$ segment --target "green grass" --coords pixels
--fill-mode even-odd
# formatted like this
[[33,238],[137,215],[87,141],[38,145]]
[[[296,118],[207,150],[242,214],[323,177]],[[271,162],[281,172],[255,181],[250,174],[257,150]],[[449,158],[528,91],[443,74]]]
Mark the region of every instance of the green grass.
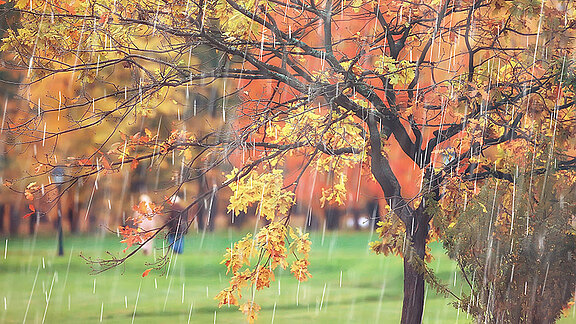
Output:
[[[144,279],[140,274],[147,268],[144,263],[153,259],[139,254],[123,266],[96,276],[90,275],[90,269],[78,255],[79,251],[88,256],[102,256],[105,250],[120,253],[123,248],[115,236],[65,237],[65,257],[55,257],[55,239],[51,237],[8,239],[7,255],[4,260],[5,239],[0,240],[0,323],[40,322],[51,323],[96,323],[102,321],[108,323],[138,323],[184,322],[199,323],[236,323],[244,320],[244,316],[234,307],[217,308],[217,302],[212,298],[228,284],[224,266],[219,264],[225,248],[241,236],[236,233],[223,233],[187,236],[184,254],[173,259],[169,274],[165,277],[153,272]],[[304,321],[308,323],[399,323],[402,297],[402,266],[400,258],[377,256],[367,252],[369,233],[340,233],[313,234],[313,251],[310,258],[313,278],[300,284],[286,271],[277,274],[271,288],[256,293],[256,300],[262,307],[259,317],[259,323],[298,323]],[[447,303],[452,301],[439,296],[429,289],[426,298],[424,323],[470,323],[465,314],[459,313]],[[432,264],[441,278],[454,284],[454,264],[444,256],[439,246],[432,246],[436,258]],[[250,290],[244,289],[245,298],[251,294]],[[568,323],[575,318],[571,316],[563,321]],[[460,281],[456,279],[456,287],[460,287]]]

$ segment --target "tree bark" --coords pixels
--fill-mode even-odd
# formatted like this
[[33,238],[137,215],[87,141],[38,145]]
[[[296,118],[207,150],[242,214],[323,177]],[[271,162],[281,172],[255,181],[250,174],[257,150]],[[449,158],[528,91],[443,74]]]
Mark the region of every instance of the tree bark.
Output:
[[[409,250],[404,257],[404,297],[403,302],[401,324],[421,324],[424,305],[425,285],[424,278],[422,271],[414,267],[412,261],[415,256],[423,260],[425,256],[426,240],[428,232],[428,218],[420,211],[414,216],[413,234],[410,239],[412,243],[412,250]],[[410,233],[406,234],[410,237]],[[412,256],[412,253],[417,254]]]

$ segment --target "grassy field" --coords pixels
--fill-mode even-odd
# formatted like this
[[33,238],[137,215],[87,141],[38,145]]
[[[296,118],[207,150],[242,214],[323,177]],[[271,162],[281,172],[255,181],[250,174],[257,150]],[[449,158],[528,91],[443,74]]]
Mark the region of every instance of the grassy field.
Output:
[[[139,254],[124,266],[96,276],[90,275],[90,269],[79,256],[80,252],[88,256],[101,256],[106,251],[120,253],[123,248],[115,236],[65,237],[65,257],[55,257],[55,237],[45,237],[1,240],[0,263],[0,323],[99,323],[156,323],[160,322],[221,323],[241,323],[245,317],[234,307],[218,308],[214,297],[227,283],[224,266],[219,263],[225,248],[240,237],[237,233],[197,234],[188,235],[184,253],[173,259],[168,275],[163,276],[153,272],[143,279],[140,274],[147,268],[144,263],[153,259]],[[304,321],[311,323],[399,323],[402,295],[402,267],[400,258],[375,256],[367,251],[370,233],[314,233],[310,269],[314,277],[301,285],[287,271],[278,274],[271,288],[256,295],[256,302],[263,306],[259,318],[259,323],[298,323]],[[470,323],[465,314],[457,312],[447,300],[427,291],[424,323]],[[436,258],[433,264],[440,277],[459,289],[461,282],[454,279],[454,264],[443,255],[440,246],[433,246]],[[572,314],[564,323],[576,322]],[[251,294],[250,290],[245,290],[245,295]]]

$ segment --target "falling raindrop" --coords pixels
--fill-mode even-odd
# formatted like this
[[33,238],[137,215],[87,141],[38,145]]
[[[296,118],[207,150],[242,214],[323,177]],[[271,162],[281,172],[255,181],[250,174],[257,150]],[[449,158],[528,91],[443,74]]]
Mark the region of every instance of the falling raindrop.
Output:
[[2,121],[0,125],[0,133],[1,135],[4,129],[4,125],[6,114],[8,102],[8,98],[6,98],[4,106],[3,114],[2,119]]
[[195,302],[191,302],[190,307],[188,318],[188,319],[187,323],[189,324],[190,322],[191,317],[193,309],[194,303]]
[[183,281],[182,286],[182,294],[181,303],[184,304],[185,288],[185,284]]
[[38,266],[31,290],[26,309],[24,316],[23,323],[25,323],[30,306],[34,291],[38,277],[38,274],[40,269],[40,265],[38,265]]
[[141,289],[141,285],[142,281],[140,281],[140,282],[137,294],[136,299],[134,306],[133,314],[132,315],[132,319],[131,323],[133,324],[134,322],[136,312],[139,299]]
[[54,285],[54,281],[57,275],[57,273],[54,273],[50,287],[50,289],[47,297],[45,310],[44,313],[42,320],[42,323],[44,323],[50,300],[51,299],[52,291]]

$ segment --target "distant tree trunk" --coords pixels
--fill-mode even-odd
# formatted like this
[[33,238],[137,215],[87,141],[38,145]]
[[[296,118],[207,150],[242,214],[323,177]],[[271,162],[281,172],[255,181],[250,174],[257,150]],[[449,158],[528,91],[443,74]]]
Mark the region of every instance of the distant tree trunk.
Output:
[[77,221],[76,217],[74,217],[75,213],[73,208],[69,208],[67,212],[67,216],[70,226],[70,231],[72,234],[76,234],[78,230]]
[[79,212],[79,189],[77,185],[76,187],[76,191],[75,191],[73,196],[70,201],[69,208],[67,213],[67,217],[70,225],[70,230],[72,234],[74,234],[78,233],[79,222],[78,218]]
[[203,203],[201,202],[198,207],[195,219],[197,223],[198,229],[199,231],[203,231],[203,230],[205,226],[205,210],[203,206]]
[[10,217],[9,234],[12,238],[13,235],[14,237],[18,235],[18,231],[20,223],[21,217],[20,209],[18,208],[16,204],[14,204],[10,206]]
[[210,195],[205,198],[199,203],[198,212],[196,218],[198,226],[198,229],[202,231],[206,230],[212,232],[214,229],[215,219],[214,219],[217,214],[218,199],[217,192],[214,187],[210,189],[205,175],[200,175],[198,182],[198,188],[199,192],[204,193],[210,190],[212,191]]
[[210,232],[214,231],[215,225],[215,218],[217,214],[218,198],[217,190],[213,189],[212,194],[207,202],[207,218],[206,229]]
[[246,218],[247,213],[240,211],[237,215],[233,212],[230,212],[230,223],[234,228],[239,229],[241,228]]
[[305,228],[306,231],[314,231],[319,229],[319,224],[318,217],[313,213],[312,212],[311,208],[307,213],[306,215]]
[[[97,226],[97,222],[98,220],[95,214],[87,211],[88,212],[88,216],[84,216],[88,218],[88,228],[92,230],[92,231],[95,229],[99,230],[99,232],[106,232],[106,231],[105,227],[99,226]],[[125,219],[123,219],[123,225],[125,226],[127,225]]]
[[0,233],[2,233],[4,232],[4,228],[5,212],[5,206],[4,204],[0,204]]
[[39,220],[40,218],[39,211],[36,211],[36,212],[30,215],[29,218],[29,224],[28,229],[29,235],[34,235],[36,232],[38,228]]
[[368,202],[366,207],[369,219],[369,225],[371,230],[375,230],[378,226],[378,222],[380,221],[380,217],[379,204],[377,200],[372,200]]
[[325,207],[325,215],[326,229],[331,230],[337,230],[339,227],[341,215],[341,211],[337,208],[331,207]]
[[241,211],[236,214],[230,213],[229,214],[230,225],[236,229],[241,229],[249,218],[251,214],[252,217],[253,216],[256,221],[261,222],[258,224],[262,225],[261,221],[265,218],[257,219],[258,215],[257,214],[257,207],[255,206],[251,206],[247,208],[247,212],[245,212]]
[[[197,208],[196,220],[198,228],[199,231],[203,231],[206,227],[206,203],[205,199],[201,201],[200,201]],[[197,189],[200,195],[201,192],[202,193],[206,192],[206,176],[202,174],[198,178],[197,185]]]
[[353,216],[353,224],[354,230],[358,231],[361,229],[360,224],[360,210],[357,208],[353,208],[352,207],[351,212]]

